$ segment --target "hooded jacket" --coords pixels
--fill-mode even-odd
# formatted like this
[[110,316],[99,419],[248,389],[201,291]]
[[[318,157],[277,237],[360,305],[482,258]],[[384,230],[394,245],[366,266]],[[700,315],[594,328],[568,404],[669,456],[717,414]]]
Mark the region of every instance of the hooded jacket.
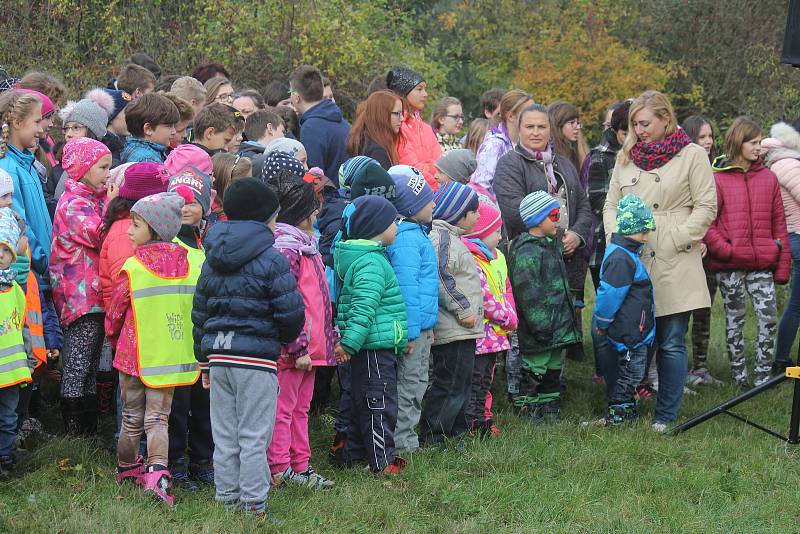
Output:
[[783,204],[777,179],[774,173],[762,165],[760,161],[754,162],[747,171],[727,161],[726,156],[719,156],[713,165],[717,196],[717,217],[709,228],[704,239],[708,249],[706,268],[712,272],[738,270],[751,271],[764,270],[773,272],[776,283],[782,284],[788,282],[791,269],[791,258]]
[[250,159],[252,164],[253,174],[260,175],[266,157],[264,153],[265,146],[255,141],[243,141],[239,147],[239,155]]
[[761,145],[767,152],[764,158],[765,163],[775,174],[779,183],[786,217],[787,229],[789,233],[800,233],[800,133],[788,124],[781,122],[772,126],[770,133],[771,137],[763,139]]
[[308,166],[322,168],[326,177],[333,177],[338,176],[339,167],[347,158],[346,144],[350,129],[350,125],[344,119],[340,109],[331,99],[324,99],[303,113],[300,119],[300,141],[306,149]]
[[213,226],[204,239],[206,258],[195,292],[192,316],[195,354],[204,373],[211,365],[255,369],[276,372],[282,344],[292,343],[300,334],[305,322],[305,307],[287,260],[274,246],[274,234],[265,224],[253,221],[223,221]]
[[428,184],[437,192],[439,185],[435,178],[437,171],[435,165],[442,153],[439,143],[430,125],[421,118],[419,110],[405,116],[400,128],[400,136],[397,141],[398,163],[414,167],[422,172]]

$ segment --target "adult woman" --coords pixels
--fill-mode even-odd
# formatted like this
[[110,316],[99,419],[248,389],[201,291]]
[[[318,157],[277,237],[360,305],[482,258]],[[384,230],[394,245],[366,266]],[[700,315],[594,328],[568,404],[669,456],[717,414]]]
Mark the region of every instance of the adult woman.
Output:
[[371,94],[359,108],[355,121],[350,131],[347,143],[347,151],[351,156],[363,155],[373,158],[386,170],[398,163],[399,159],[396,147],[400,136],[401,123],[403,119],[403,101],[393,92],[386,90],[380,90]]
[[[581,170],[585,159],[589,151],[588,146],[583,136],[581,123],[578,108],[571,104],[561,101],[548,105],[548,111],[553,128],[554,146],[554,152],[567,158],[577,170]],[[583,183],[585,190],[588,184]]]
[[264,101],[262,96],[257,91],[250,89],[247,89],[240,91],[234,95],[231,105],[243,114],[241,115],[246,119],[256,111],[263,110],[264,108]]
[[206,96],[206,105],[217,103],[231,105],[234,99],[234,90],[232,84],[227,78],[217,77],[212,77],[203,84],[207,91]]
[[486,190],[493,194],[493,183],[497,164],[500,158],[513,149],[514,144],[518,142],[518,124],[519,112],[523,109],[534,103],[532,96],[521,90],[509,90],[502,98],[500,104],[501,121],[498,127],[491,129],[478,150],[476,158],[478,165],[472,177],[472,181],[482,186]]
[[431,127],[421,119],[420,111],[425,107],[428,95],[426,82],[420,74],[406,67],[393,67],[387,75],[387,87],[404,99],[404,118],[400,127],[400,135],[396,146],[400,163],[412,166],[421,171],[429,185],[436,191],[439,186],[435,179],[436,170],[435,165],[442,152],[441,148]]
[[463,148],[460,142],[461,132],[464,122],[464,117],[461,103],[457,98],[448,96],[440,99],[437,103],[434,109],[431,120],[431,125],[441,148],[443,153],[447,152],[451,150]]
[[604,208],[604,225],[607,237],[614,231],[617,204],[624,195],[631,193],[641,197],[653,212],[657,228],[643,249],[642,257],[653,283],[656,301],[659,387],[653,429],[662,433],[677,419],[682,399],[685,378],[687,373],[687,355],[685,340],[690,311],[711,306],[707,289],[699,244],[716,215],[716,192],[713,175],[705,150],[694,144],[684,130],[678,127],[672,106],[666,96],[656,91],[646,91],[634,100],[630,108],[628,134],[613,173]]

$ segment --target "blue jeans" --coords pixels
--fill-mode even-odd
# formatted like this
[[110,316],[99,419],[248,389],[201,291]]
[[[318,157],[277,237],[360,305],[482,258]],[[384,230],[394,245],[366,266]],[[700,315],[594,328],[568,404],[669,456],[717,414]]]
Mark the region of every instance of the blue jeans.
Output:
[[791,363],[792,358],[789,353],[795,339],[796,334],[800,325],[800,234],[796,233],[790,233],[789,238],[792,261],[792,273],[791,292],[789,300],[786,306],[778,328],[777,343],[775,358],[775,363]]
[[16,410],[19,399],[19,395],[20,389],[19,384],[4,388],[0,388],[0,458],[10,456],[13,450],[14,443],[17,433],[17,414]]
[[631,403],[635,402],[634,396],[637,386],[641,383],[645,376],[648,359],[649,346],[641,346],[623,353],[617,352],[616,379],[612,390],[609,395],[609,405]]
[[685,312],[656,318],[656,326],[657,368],[659,380],[658,391],[655,413],[655,422],[668,424],[677,420],[682,400],[685,380],[688,368],[688,356],[685,339],[691,312]]

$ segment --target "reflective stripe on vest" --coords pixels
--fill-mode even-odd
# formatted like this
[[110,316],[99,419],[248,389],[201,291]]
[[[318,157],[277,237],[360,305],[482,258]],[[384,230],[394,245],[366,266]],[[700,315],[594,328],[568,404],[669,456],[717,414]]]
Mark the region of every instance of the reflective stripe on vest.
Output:
[[27,356],[23,342],[22,329],[24,320],[25,296],[18,284],[14,282],[11,287],[4,291],[0,292],[0,388],[8,387],[13,385],[32,381],[31,374],[27,361]]
[[189,262],[189,272],[185,277],[167,278],[156,275],[141,263],[139,259],[134,256],[125,261],[122,270],[128,273],[137,347],[140,378],[145,385],[152,388],[160,388],[194,384],[199,376],[199,367],[194,355],[193,346],[191,314],[194,291],[199,274],[199,267]]
[[[495,249],[496,258],[490,261],[483,258],[475,257],[479,266],[483,272],[485,276],[487,284],[492,295],[498,302],[505,304],[506,300],[505,296],[506,284],[508,277],[508,273],[507,264],[504,256],[499,249]],[[506,336],[509,332],[499,325],[491,323],[491,327],[497,334]],[[490,323],[488,319],[484,318],[484,323]]]
[[27,276],[25,297],[26,303],[26,314],[25,319],[31,340],[33,354],[36,360],[36,369],[47,362],[46,343],[45,345],[43,318],[39,287],[38,282],[32,270]]

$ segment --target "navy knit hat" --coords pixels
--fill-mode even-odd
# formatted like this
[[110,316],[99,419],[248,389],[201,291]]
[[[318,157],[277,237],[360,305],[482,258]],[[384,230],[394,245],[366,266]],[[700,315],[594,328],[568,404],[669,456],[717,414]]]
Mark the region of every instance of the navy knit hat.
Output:
[[373,195],[366,195],[356,199],[346,207],[343,213],[342,228],[342,240],[359,239],[369,239],[382,233],[393,224],[397,216],[397,211],[391,202],[384,197]]
[[434,199],[435,205],[433,212],[433,218],[443,220],[451,224],[455,224],[469,211],[477,211],[479,204],[479,198],[476,192],[469,187],[455,181],[451,181],[440,187]]
[[395,165],[389,169],[388,173],[394,180],[396,187],[396,196],[394,204],[399,214],[405,217],[409,217],[414,215],[427,206],[434,199],[434,193],[431,187],[427,183],[422,173],[417,169],[407,165]]
[[223,201],[223,209],[229,220],[250,220],[260,222],[268,222],[278,213],[280,206],[277,194],[267,185],[257,178],[248,177],[233,181],[226,189]]
[[520,203],[519,211],[526,228],[532,228],[537,226],[551,213],[553,209],[560,209],[560,204],[558,200],[544,191],[540,190],[531,193],[524,197]]
[[394,66],[388,73],[386,78],[387,88],[404,97],[407,96],[416,86],[424,81],[422,75],[410,68],[401,66]]
[[288,170],[302,179],[305,173],[305,168],[301,162],[288,153],[280,151],[274,151],[268,155],[264,161],[261,174],[261,179],[266,183],[281,170]]
[[132,102],[132,96],[125,91],[106,88],[103,88],[104,91],[114,99],[114,107],[112,111],[109,115],[109,122],[113,121],[116,117],[128,104]]

